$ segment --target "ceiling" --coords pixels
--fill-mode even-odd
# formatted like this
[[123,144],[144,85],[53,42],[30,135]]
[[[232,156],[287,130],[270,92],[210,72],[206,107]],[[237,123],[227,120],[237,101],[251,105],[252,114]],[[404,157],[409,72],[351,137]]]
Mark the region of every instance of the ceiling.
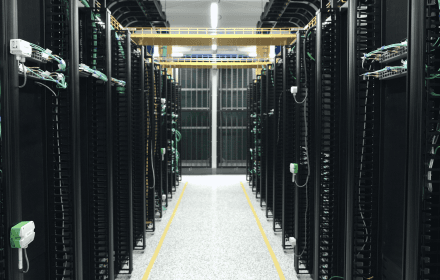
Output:
[[[209,0],[189,0],[161,0],[162,8],[166,13],[168,22],[170,23],[170,27],[210,27],[210,6],[213,1]],[[219,7],[219,14],[221,18],[218,23],[218,28],[230,28],[234,27],[243,28],[255,28],[263,11],[265,5],[268,0],[220,0]]]

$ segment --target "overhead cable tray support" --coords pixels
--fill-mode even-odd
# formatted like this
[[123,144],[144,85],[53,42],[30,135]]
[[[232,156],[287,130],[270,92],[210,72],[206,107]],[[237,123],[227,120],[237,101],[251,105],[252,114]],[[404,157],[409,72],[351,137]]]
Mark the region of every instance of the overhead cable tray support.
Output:
[[156,62],[166,68],[212,68],[216,69],[225,68],[262,68],[269,64],[273,63],[273,59],[267,58],[186,58],[164,57],[156,57]]
[[204,46],[211,45],[214,39],[218,46],[250,46],[287,45],[296,38],[296,31],[304,29],[299,27],[279,28],[219,28],[215,29],[211,28],[162,28],[140,27],[134,27],[132,28],[125,28],[132,33],[131,38],[139,45],[170,45],[193,46]]

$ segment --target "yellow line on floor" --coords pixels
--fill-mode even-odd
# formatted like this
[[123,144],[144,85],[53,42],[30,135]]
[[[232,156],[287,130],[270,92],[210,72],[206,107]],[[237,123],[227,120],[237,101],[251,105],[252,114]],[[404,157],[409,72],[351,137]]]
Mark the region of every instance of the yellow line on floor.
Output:
[[283,273],[280,265],[270,244],[264,231],[260,221],[253,206],[247,193],[244,187],[242,182],[240,182],[241,186],[246,197],[250,207],[253,213],[259,228],[262,236],[265,242],[269,252],[271,256],[275,267],[277,271],[280,278],[285,280],[286,279]]
[[159,253],[162,245],[169,229],[177,210],[182,198],[188,183],[189,182],[187,182],[184,187],[178,201],[177,202],[173,212],[165,229],[158,244],[147,268],[142,278],[142,280],[147,280],[148,278]]

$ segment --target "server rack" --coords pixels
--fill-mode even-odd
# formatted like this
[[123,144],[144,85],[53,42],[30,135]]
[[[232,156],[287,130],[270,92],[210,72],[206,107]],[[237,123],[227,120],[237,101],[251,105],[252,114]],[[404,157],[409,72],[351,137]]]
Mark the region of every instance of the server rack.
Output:
[[314,105],[313,115],[315,116],[314,127],[314,153],[315,167],[313,176],[315,187],[314,210],[315,214],[314,227],[314,250],[313,273],[314,279],[328,279],[335,275],[342,275],[344,267],[344,249],[342,245],[344,241],[344,219],[345,215],[344,200],[344,189],[341,180],[343,173],[341,167],[341,161],[343,144],[341,135],[342,129],[342,92],[341,85],[343,81],[341,73],[343,48],[341,38],[341,17],[339,9],[328,9],[318,12],[317,19],[316,32],[312,30],[306,34],[306,52],[311,52],[316,59],[316,79],[312,72],[315,68],[315,63],[309,60],[309,76],[313,79],[312,84],[316,83],[316,93],[309,99]]
[[172,199],[171,173],[171,160],[172,156],[171,151],[171,145],[170,141],[171,137],[171,109],[172,91],[172,87],[171,76],[167,74],[167,69],[165,69],[163,75],[165,87],[164,86],[163,97],[165,102],[163,114],[163,121],[161,124],[163,127],[163,133],[164,137],[162,140],[163,146],[165,150],[164,159],[164,170],[163,174],[164,178],[164,188],[166,196],[166,207],[168,207],[168,203],[170,199]]
[[155,100],[156,98],[156,88],[158,80],[155,79],[155,66],[152,57],[147,57],[144,61],[144,70],[142,74],[144,78],[144,89],[143,93],[144,99],[144,105],[145,109],[143,119],[144,117],[144,126],[146,135],[144,147],[146,147],[146,172],[144,179],[146,185],[145,190],[146,197],[143,203],[146,204],[145,222],[147,226],[147,232],[155,232],[155,222],[157,183],[157,171],[157,165],[156,156],[158,152],[157,145],[157,110],[156,108],[157,104]]
[[267,127],[265,125],[268,111],[267,97],[268,94],[267,89],[267,73],[263,69],[261,77],[258,84],[258,90],[260,94],[259,102],[260,102],[259,110],[259,114],[261,134],[259,139],[260,143],[259,147],[261,152],[260,161],[260,182],[259,186],[260,196],[260,207],[266,207],[267,202],[266,191],[266,179],[267,181],[266,173],[267,167],[266,163],[266,159],[268,155],[265,149],[266,147],[266,139],[265,135]]
[[168,75],[169,81],[168,79],[169,86],[167,94],[167,145],[168,161],[167,165],[168,173],[169,191],[170,197],[172,200],[173,194],[176,190],[175,180],[175,176],[174,163],[176,159],[175,156],[174,144],[175,134],[173,130],[173,119],[174,109],[176,90],[176,85],[173,81],[170,74]]
[[156,209],[155,212],[156,218],[161,219],[163,215],[163,204],[165,203],[165,199],[163,199],[163,195],[165,194],[163,186],[163,174],[162,144],[163,139],[162,132],[162,109],[161,98],[164,85],[163,81],[162,72],[160,65],[154,65],[154,80],[157,82],[153,85],[155,86],[154,94],[154,117],[153,119],[155,123],[153,124],[154,132],[154,154],[155,156],[153,162],[156,163],[155,168],[155,177],[156,181],[155,188],[155,205]]
[[276,61],[274,65],[274,79],[275,83],[274,87],[275,99],[275,112],[274,116],[276,121],[275,132],[273,135],[273,140],[275,144],[273,177],[274,175],[273,214],[273,228],[274,232],[282,232],[283,208],[283,189],[282,185],[283,179],[283,153],[284,133],[283,126],[285,121],[284,119],[283,106],[285,87],[283,83],[284,77],[283,62],[279,60],[284,58],[284,55],[280,58],[276,58]]
[[[79,160],[80,148],[79,114],[78,61],[78,51],[76,43],[78,42],[78,22],[74,20],[78,17],[77,2],[68,1],[46,0],[45,5],[46,30],[49,34],[46,38],[45,46],[66,60],[68,81],[71,86],[67,89],[54,88],[56,95],[46,91],[46,165],[45,169],[46,175],[46,182],[49,189],[47,193],[48,233],[47,243],[48,247],[48,278],[53,279],[59,279],[63,277],[67,279],[82,279],[81,255],[82,251],[81,244],[81,223],[78,219],[81,215],[80,199],[81,189]],[[56,69],[49,69],[52,65],[46,65],[48,71]]]
[[298,56],[296,46],[289,48],[292,51],[288,53],[287,47],[283,47],[283,82],[282,86],[283,90],[282,104],[281,106],[283,122],[281,128],[283,131],[282,139],[283,143],[282,150],[283,151],[281,167],[282,173],[282,227],[282,245],[284,249],[294,249],[288,242],[290,236],[298,239],[294,228],[298,226],[298,213],[295,208],[298,204],[298,195],[296,186],[293,182],[289,167],[290,163],[299,163],[300,144],[299,140],[300,136],[300,132],[299,128],[300,122],[300,106],[297,106],[291,94],[289,94],[291,86],[296,86],[296,81],[300,79],[297,72],[296,65],[296,61]]
[[110,15],[107,9],[99,9],[81,8],[79,20],[80,28],[80,62],[100,71],[107,77],[107,82],[86,76],[81,81],[81,91],[84,97],[81,101],[83,113],[84,133],[82,155],[83,177],[82,188],[83,238],[83,258],[84,262],[83,277],[87,279],[108,279],[112,280],[115,278],[114,249],[113,184],[113,131],[112,118],[113,104],[112,91],[110,79],[111,75],[111,44]]
[[367,278],[380,273],[379,262],[381,254],[379,245],[380,219],[379,211],[380,203],[380,125],[380,88],[377,80],[365,80],[359,75],[364,72],[362,61],[363,54],[379,48],[381,44],[381,1],[370,1],[360,0],[350,2],[348,23],[349,57],[349,74],[346,117],[348,121],[346,125],[347,129],[347,154],[346,162],[348,170],[346,178],[346,259],[345,278],[360,279]]
[[[246,179],[251,185],[252,171],[252,150],[251,129],[252,125],[251,121],[251,117],[248,117],[247,126],[247,150],[246,171]],[[252,86],[248,85],[246,93],[247,103],[247,108],[248,116],[251,111],[251,104],[252,100],[251,87]]]
[[[425,1],[419,2],[409,1],[408,44],[408,67],[407,90],[409,94],[408,153],[407,165],[406,208],[406,222],[405,227],[406,233],[404,250],[405,256],[403,274],[405,279],[434,279],[440,276],[440,254],[438,221],[440,216],[439,172],[438,157],[437,153],[439,132],[439,93],[440,85],[435,79],[440,67],[438,58],[440,54],[437,44],[440,37],[438,29],[439,25],[439,13],[440,7],[437,1]],[[426,69],[424,72],[419,69]]]
[[131,273],[133,268],[133,186],[132,175],[133,171],[132,105],[131,54],[132,48],[130,38],[130,33],[127,31],[111,31],[112,63],[112,81],[107,81],[113,83],[113,79],[125,81],[125,86],[118,84],[112,85],[112,101],[113,153],[114,157],[113,164],[113,178],[114,186],[113,205],[114,221],[113,225],[114,235],[115,275],[122,273]]
[[266,180],[265,184],[267,189],[265,191],[266,195],[266,218],[273,218],[274,190],[274,183],[275,179],[274,174],[275,154],[275,147],[276,147],[273,136],[276,132],[276,120],[274,111],[276,106],[276,99],[274,79],[274,71],[272,65],[268,65],[266,77],[267,78],[266,85],[266,92],[267,90],[266,99],[267,106],[266,109],[267,115],[265,119],[264,124],[266,128],[266,133],[262,136],[266,138],[265,139],[266,146],[265,144],[266,164],[266,169],[262,172],[265,172]]
[[137,50],[133,50],[131,58],[132,98],[132,116],[131,120],[132,124],[132,155],[133,153],[132,183],[133,223],[133,249],[145,249],[146,233],[147,228],[146,226],[148,211],[147,209],[148,205],[149,192],[148,177],[150,174],[149,150],[148,125],[147,115],[149,111],[147,99],[148,97],[145,88],[145,75],[148,71],[148,65],[144,62],[145,58],[145,48],[143,47]]
[[259,197],[260,159],[261,152],[260,147],[260,133],[261,135],[260,123],[261,119],[259,113],[259,95],[258,91],[259,85],[258,86],[259,77],[250,85],[251,89],[251,99],[252,103],[251,108],[251,116],[250,120],[252,123],[252,127],[251,131],[252,135],[252,149],[251,153],[252,161],[252,177],[251,182],[252,192],[255,192],[257,200]]

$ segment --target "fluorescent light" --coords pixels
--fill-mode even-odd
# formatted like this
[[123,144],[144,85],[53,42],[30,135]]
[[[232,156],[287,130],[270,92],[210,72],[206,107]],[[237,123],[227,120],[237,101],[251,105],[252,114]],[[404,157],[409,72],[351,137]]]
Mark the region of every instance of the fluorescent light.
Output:
[[217,44],[212,44],[212,50],[215,51],[217,50]]
[[156,44],[154,47],[153,56],[154,57],[159,57],[159,48]]
[[216,3],[212,3],[211,6],[211,28],[217,28],[218,24],[218,4]]
[[254,53],[249,53],[249,57],[257,57],[257,53],[256,52]]
[[269,56],[271,58],[275,58],[276,54],[275,53],[275,46],[271,45],[270,47],[270,51]]
[[172,53],[172,57],[183,57],[183,53]]

